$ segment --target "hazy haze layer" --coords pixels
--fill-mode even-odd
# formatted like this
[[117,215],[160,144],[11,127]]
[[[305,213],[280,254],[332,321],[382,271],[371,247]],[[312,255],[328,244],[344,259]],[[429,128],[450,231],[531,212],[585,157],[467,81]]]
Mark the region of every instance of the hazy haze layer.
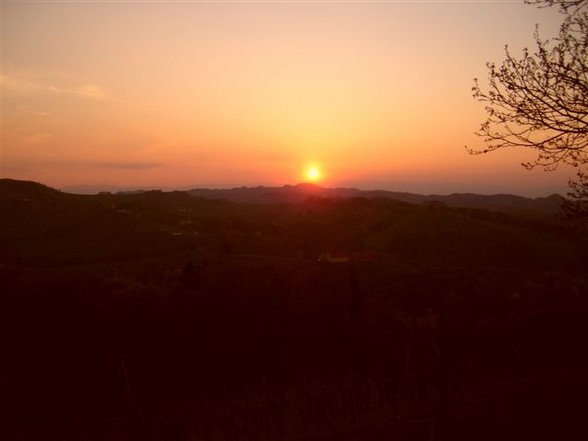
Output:
[[485,78],[485,61],[501,61],[506,42],[516,55],[525,46],[533,47],[532,33],[537,22],[543,36],[556,34],[560,18],[554,9],[540,9],[517,2],[354,2],[260,2],[226,3],[122,2],[36,3],[2,2],[2,176],[34,180],[56,187],[80,184],[131,186],[187,186],[280,185],[302,181],[307,164],[318,164],[324,177],[320,185],[391,189],[426,193],[473,192],[508,192],[534,196],[565,191],[570,168],[551,173],[524,170],[519,164],[534,157],[531,151],[504,151],[477,157],[468,156],[463,145],[479,145],[473,133],[484,119],[483,107],[470,96],[473,77]]

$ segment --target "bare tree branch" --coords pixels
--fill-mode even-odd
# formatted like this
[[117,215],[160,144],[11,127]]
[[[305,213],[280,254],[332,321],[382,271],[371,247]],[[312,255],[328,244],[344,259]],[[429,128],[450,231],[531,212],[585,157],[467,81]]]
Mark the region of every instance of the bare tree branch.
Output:
[[524,165],[530,168],[540,166],[548,170],[556,167],[560,162],[580,166],[588,162],[588,0],[531,0],[527,2],[542,7],[558,5],[563,16],[563,20],[558,36],[550,40],[540,39],[538,28],[534,35],[536,46],[534,53],[524,48],[521,58],[516,58],[506,46],[504,61],[499,65],[488,63],[488,87],[485,91],[478,80],[474,79],[473,97],[486,104],[487,119],[476,133],[484,140],[484,147],[467,149],[472,154],[484,153],[507,147],[523,147],[535,149],[538,153],[536,160]]
[[[558,35],[550,40],[540,38],[538,26],[534,34],[536,48],[532,53],[525,47],[520,58],[515,57],[506,45],[504,59],[501,64],[487,63],[488,73],[487,89],[483,89],[478,79],[474,79],[472,91],[474,98],[485,104],[487,118],[475,133],[483,139],[484,146],[476,148],[465,147],[472,154],[482,154],[503,148],[521,147],[534,149],[537,153],[535,160],[521,165],[529,169],[539,166],[551,171],[563,162],[578,167],[588,167],[588,0],[526,0],[526,3],[546,7],[558,7],[563,18]],[[577,180],[569,180],[570,191],[562,207],[564,218],[588,229],[588,172],[579,171]]]

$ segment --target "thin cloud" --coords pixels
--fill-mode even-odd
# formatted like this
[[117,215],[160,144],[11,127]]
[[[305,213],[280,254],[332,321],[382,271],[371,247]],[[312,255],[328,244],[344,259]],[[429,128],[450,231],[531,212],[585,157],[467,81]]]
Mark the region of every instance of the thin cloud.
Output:
[[146,170],[161,167],[164,165],[160,163],[142,162],[123,162],[121,163],[104,163],[100,164],[101,167],[106,168],[113,169],[136,170]]
[[44,144],[49,141],[52,135],[49,133],[34,133],[22,137],[21,141],[25,144],[32,145],[40,145]]
[[52,84],[45,83],[11,75],[0,75],[0,83],[3,88],[21,93],[50,93],[71,95],[83,98],[95,100],[103,100],[107,98],[107,94],[100,86],[93,84],[84,84],[68,87],[58,87]]

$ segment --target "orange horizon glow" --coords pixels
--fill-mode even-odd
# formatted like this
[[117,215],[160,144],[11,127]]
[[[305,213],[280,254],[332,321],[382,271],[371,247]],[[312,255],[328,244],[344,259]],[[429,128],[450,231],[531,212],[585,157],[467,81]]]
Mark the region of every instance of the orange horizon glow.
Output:
[[[471,97],[472,78],[485,76],[485,62],[502,59],[505,42],[515,51],[532,44],[534,25],[539,21],[546,36],[553,35],[561,19],[554,10],[510,3],[255,3],[137,3],[2,2],[2,91],[1,176],[42,182],[58,188],[71,185],[94,184],[142,187],[285,185],[305,180],[325,185],[391,189],[436,193],[459,191],[541,194],[565,190],[571,170],[548,173],[524,170],[519,164],[533,158],[535,152],[512,150],[472,158],[463,147],[480,145],[473,133],[485,117],[483,107]],[[308,173],[308,158],[317,158],[328,167],[328,177],[317,163],[317,172]]]

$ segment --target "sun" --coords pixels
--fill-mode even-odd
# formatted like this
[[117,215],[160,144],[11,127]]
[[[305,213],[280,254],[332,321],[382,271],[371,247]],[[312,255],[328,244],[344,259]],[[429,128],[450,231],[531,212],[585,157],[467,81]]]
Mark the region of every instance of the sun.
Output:
[[321,179],[321,174],[320,169],[316,166],[310,166],[306,169],[305,173],[306,179],[310,182],[315,182]]

